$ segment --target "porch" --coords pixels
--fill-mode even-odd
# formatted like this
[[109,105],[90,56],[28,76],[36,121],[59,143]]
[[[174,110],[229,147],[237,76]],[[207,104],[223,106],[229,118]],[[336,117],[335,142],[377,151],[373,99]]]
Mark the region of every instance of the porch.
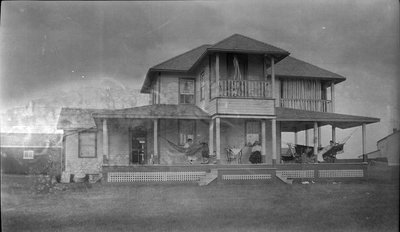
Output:
[[108,183],[197,183],[208,174],[212,172],[216,173],[216,183],[249,183],[253,182],[272,183],[281,181],[278,176],[297,181],[344,181],[365,180],[368,176],[368,165],[365,163],[350,163],[344,162],[342,163],[298,164],[279,164],[275,165],[261,164],[254,165],[246,164],[229,165],[215,164],[191,165],[122,165],[115,166],[111,165],[103,165],[103,178]]

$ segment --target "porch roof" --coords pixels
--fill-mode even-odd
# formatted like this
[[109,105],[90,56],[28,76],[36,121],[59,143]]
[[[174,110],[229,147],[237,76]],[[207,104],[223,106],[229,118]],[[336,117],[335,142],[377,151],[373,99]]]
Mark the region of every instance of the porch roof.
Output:
[[181,105],[173,104],[158,104],[154,105],[151,105],[115,110],[104,111],[104,112],[93,113],[93,117],[98,118],[126,118],[157,119],[161,118],[170,119],[211,119],[210,115],[198,107],[194,105],[188,104],[179,104]]
[[277,106],[276,111],[277,121],[284,122],[281,125],[281,130],[284,132],[294,132],[295,130],[299,131],[307,129],[312,128],[314,122],[318,122],[319,126],[330,125],[334,126],[338,128],[345,129],[360,126],[365,123],[366,124],[375,123],[380,121],[380,119],[376,118],[360,116],[332,113],[323,112],[309,111],[294,109],[278,107]]

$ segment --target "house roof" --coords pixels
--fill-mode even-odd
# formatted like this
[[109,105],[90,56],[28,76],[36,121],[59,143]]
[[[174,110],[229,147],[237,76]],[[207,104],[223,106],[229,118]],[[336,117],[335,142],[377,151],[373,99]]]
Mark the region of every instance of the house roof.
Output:
[[159,118],[182,119],[209,119],[210,117],[207,113],[198,107],[194,105],[188,104],[182,104],[178,105],[174,104],[159,104],[155,105],[150,105],[131,108],[116,110],[112,110],[103,112],[93,113],[93,117],[104,118]]
[[282,124],[282,131],[287,132],[300,131],[306,129],[312,128],[314,122],[318,122],[319,126],[330,125],[343,129],[359,126],[365,123],[366,124],[375,123],[381,120],[378,118],[350,115],[333,113],[310,111],[278,107],[277,106],[276,113],[277,121],[286,122]]
[[280,54],[286,56],[290,53],[282,49],[274,46],[254,39],[238,34],[235,34],[215,44],[207,49],[210,51],[218,51],[239,52],[248,53],[269,54]]
[[92,115],[94,113],[98,113],[110,111],[111,110],[99,109],[92,109],[72,108],[62,108],[60,114],[60,116],[57,123],[57,129],[70,130],[79,129],[96,128],[96,125]]
[[[275,72],[276,76],[280,77],[293,78],[314,78],[321,79],[334,80],[335,84],[346,80],[346,78],[342,76],[337,74],[321,68],[304,61],[295,58],[291,56],[288,56],[275,65]],[[270,67],[269,70],[270,72]]]
[[166,61],[152,67],[148,71],[141,89],[141,93],[149,93],[150,89],[152,75],[156,72],[164,71],[171,72],[189,72],[207,53],[219,51],[243,53],[267,54],[275,56],[278,61],[289,55],[289,52],[271,45],[245,36],[239,34],[235,34],[213,45],[202,45],[189,51],[174,57]]

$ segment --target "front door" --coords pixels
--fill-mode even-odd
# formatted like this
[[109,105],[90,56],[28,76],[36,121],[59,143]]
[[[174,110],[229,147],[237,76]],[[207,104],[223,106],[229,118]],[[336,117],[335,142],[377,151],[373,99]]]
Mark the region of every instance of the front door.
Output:
[[147,159],[146,148],[147,147],[146,132],[145,128],[139,127],[132,129],[130,139],[131,139],[130,154],[130,163],[135,164],[145,164]]

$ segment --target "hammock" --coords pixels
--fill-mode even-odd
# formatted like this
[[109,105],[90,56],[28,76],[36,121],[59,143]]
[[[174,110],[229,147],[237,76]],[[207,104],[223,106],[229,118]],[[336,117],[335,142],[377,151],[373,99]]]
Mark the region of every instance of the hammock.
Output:
[[169,145],[177,151],[181,153],[183,153],[187,156],[193,156],[202,149],[202,144],[193,144],[189,146],[191,147],[185,148],[172,142],[165,138],[161,137],[162,138],[167,141]]

